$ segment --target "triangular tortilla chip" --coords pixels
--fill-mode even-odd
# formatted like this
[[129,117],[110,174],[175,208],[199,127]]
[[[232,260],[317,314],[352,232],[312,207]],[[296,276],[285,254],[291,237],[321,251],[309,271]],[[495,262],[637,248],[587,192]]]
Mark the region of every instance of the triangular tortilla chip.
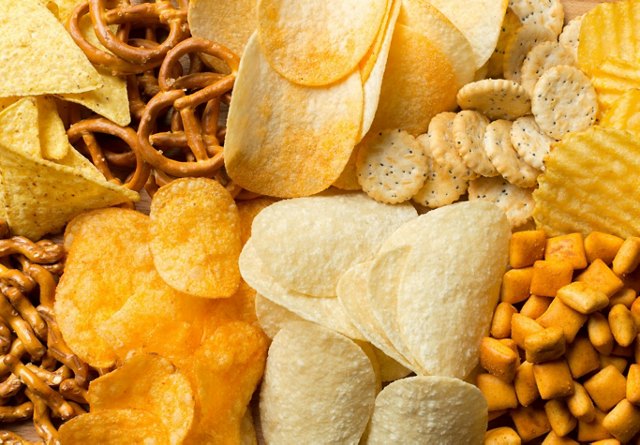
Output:
[[52,0],[54,1],[41,0],[50,10],[52,9],[51,4],[52,3],[56,5],[56,9],[55,13],[62,24],[66,23],[72,12],[80,3],[83,3],[83,0]]
[[69,148],[69,144],[63,122],[58,113],[55,102],[51,98],[43,97],[38,97],[36,100],[38,111],[38,124],[40,143],[40,151],[43,158],[51,160],[59,160],[63,158],[67,155]]
[[33,157],[41,157],[41,153],[38,123],[38,110],[37,103],[35,98],[26,98],[20,100],[9,106],[0,113],[0,135],[2,135],[1,141],[4,146],[14,147],[18,147],[26,153]]
[[[126,82],[124,78],[111,75],[108,71],[101,69],[97,69],[103,83],[102,87],[92,91],[81,93],[59,95],[62,99],[82,105],[102,116],[122,126],[127,126],[131,122],[129,105]],[[89,16],[84,16],[80,23],[80,27],[83,34],[87,41],[96,47],[104,51],[109,52],[100,42],[97,38],[91,21]]]
[[76,46],[71,37],[49,9],[37,0],[0,0],[0,66],[0,97],[51,94],[77,93],[93,90],[102,86],[102,82],[98,73],[81,50]]

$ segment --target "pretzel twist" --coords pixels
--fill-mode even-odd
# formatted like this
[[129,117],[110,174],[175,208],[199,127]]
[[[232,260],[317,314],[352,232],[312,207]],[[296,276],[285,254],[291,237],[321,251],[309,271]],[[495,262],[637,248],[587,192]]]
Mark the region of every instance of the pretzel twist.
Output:
[[0,282],[0,290],[25,321],[27,321],[37,336],[43,340],[47,338],[47,325],[39,314],[36,309],[25,295],[17,289]]
[[0,421],[5,422],[13,422],[28,419],[33,415],[33,411],[34,407],[31,402],[26,402],[16,406],[0,406]]
[[4,430],[0,430],[0,443],[8,445],[42,445],[42,442],[33,442],[28,440],[13,432]]
[[18,313],[7,299],[5,295],[0,293],[0,318],[1,318],[10,325],[24,346],[26,350],[35,360],[39,360],[45,353],[46,349],[44,346],[38,339],[30,324],[20,317]]
[[36,243],[22,236],[15,236],[11,238],[0,240],[0,257],[16,254],[21,254],[28,258],[29,260],[39,264],[44,264],[59,262],[64,256],[64,251],[61,246],[46,240],[42,240]]
[[[58,438],[58,433],[51,421],[49,407],[44,398],[39,394],[32,390],[28,389],[24,392],[33,405],[33,417],[34,425],[39,435],[47,445],[60,445],[60,442]],[[69,404],[69,409],[73,410],[73,408]]]

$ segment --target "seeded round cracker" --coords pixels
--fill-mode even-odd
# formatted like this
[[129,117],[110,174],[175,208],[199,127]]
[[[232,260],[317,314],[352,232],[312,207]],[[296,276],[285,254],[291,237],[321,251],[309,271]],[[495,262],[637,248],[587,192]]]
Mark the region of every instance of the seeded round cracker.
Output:
[[519,156],[528,164],[537,169],[544,171],[544,157],[549,153],[553,139],[542,133],[539,127],[532,116],[525,116],[514,121],[511,130],[511,142]]
[[393,204],[408,200],[420,189],[427,175],[427,158],[420,145],[414,137],[405,131],[397,130],[387,130],[370,134],[358,145],[357,150],[356,170],[359,182],[365,192],[374,199],[381,202]]
[[484,135],[486,127],[489,123],[489,119],[481,113],[473,110],[463,110],[456,115],[453,122],[453,135],[460,155],[467,166],[480,176],[485,176],[489,177],[499,175],[499,173],[495,168],[489,159],[484,149]]
[[456,114],[452,112],[444,112],[437,115],[431,120],[427,134],[419,136],[418,140],[422,145],[423,150],[437,163],[444,168],[450,171],[451,175],[465,179],[474,178],[476,175],[471,169],[467,167],[457,149],[453,133],[453,122]]
[[491,119],[516,119],[530,112],[531,104],[529,96],[522,86],[514,81],[499,79],[484,79],[466,85],[460,89],[457,95],[457,102],[462,109],[473,109],[481,112]]
[[503,63],[503,72],[506,79],[512,80],[517,82],[521,82],[521,70],[524,60],[531,49],[536,45],[542,42],[549,41],[556,41],[557,35],[547,28],[543,26],[532,24],[526,24],[521,27],[510,37],[506,47]]
[[579,16],[574,18],[570,21],[565,26],[559,36],[559,43],[560,43],[570,50],[577,62],[578,54],[578,49],[580,33],[582,22],[584,15]]
[[533,95],[532,104],[532,112],[538,125],[545,134],[556,139],[560,139],[569,132],[584,130],[595,123],[598,107],[597,95],[588,77],[577,68],[570,66],[558,66],[547,70],[536,84]]
[[508,43],[509,39],[522,25],[518,16],[508,7],[502,23],[499,37],[495,49],[488,62],[488,70],[487,77],[494,78],[498,78],[503,76],[503,61],[507,43]]
[[501,177],[495,177],[491,178],[478,178],[470,183],[468,191],[469,201],[483,200],[493,203],[504,211],[512,228],[520,227],[531,220],[535,203],[532,197],[532,189],[528,189],[518,187],[508,182]]
[[543,73],[547,70],[555,66],[563,65],[574,66],[576,61],[570,50],[563,45],[557,42],[541,42],[530,50],[523,63],[521,70],[521,84],[531,96],[535,85]]
[[509,6],[516,14],[524,24],[532,24],[544,26],[553,32],[557,36],[561,33],[564,20],[564,10],[561,0],[509,0]]
[[533,187],[536,183],[536,179],[540,172],[526,163],[519,157],[512,144],[510,135],[512,122],[504,120],[497,120],[487,126],[484,139],[485,149],[492,163],[504,178],[509,182],[520,187]]

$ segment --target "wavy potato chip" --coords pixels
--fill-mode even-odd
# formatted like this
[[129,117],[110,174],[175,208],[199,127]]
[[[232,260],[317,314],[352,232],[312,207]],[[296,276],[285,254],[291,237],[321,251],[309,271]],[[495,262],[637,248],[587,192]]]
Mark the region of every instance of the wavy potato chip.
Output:
[[[294,197],[315,194],[329,187],[338,177],[344,168],[360,133],[363,113],[363,89],[359,71],[355,72],[346,79],[327,88],[308,88],[292,84],[273,71],[266,60],[255,35],[249,41],[240,65],[229,112],[225,145],[225,166],[230,177],[242,187],[257,193],[280,197]],[[296,113],[291,112],[290,104],[296,104]]]
[[0,97],[20,95],[20,96],[85,92],[99,88],[102,84],[98,73],[81,50],[76,46],[71,37],[50,11],[37,0],[25,0],[17,2],[10,0],[1,0],[0,9],[3,13],[0,19],[0,79]]
[[143,443],[147,445],[170,445],[169,434],[159,418],[147,410],[128,409],[114,409],[82,414],[62,424],[59,430],[59,440],[62,445],[83,445],[90,444],[113,445],[121,445],[125,443]]
[[598,101],[603,108],[609,107],[621,96],[628,90],[640,88],[640,65],[636,62],[628,62],[619,58],[612,57],[606,59],[596,68],[592,72],[590,80],[597,93]]
[[261,0],[258,4],[258,35],[267,60],[274,70],[290,81],[298,84],[312,86],[328,85],[346,77],[356,68],[374,42],[379,29],[384,25],[383,21],[389,0],[371,0],[367,2],[356,0],[309,0],[305,2],[293,2],[286,0]]
[[241,248],[239,215],[233,199],[227,190],[216,181],[204,178],[183,178],[174,181],[160,188],[155,194],[150,206],[150,248],[157,271],[165,282],[179,291],[199,297],[212,298],[229,297],[238,289],[240,275],[237,263]]
[[285,288],[317,297],[335,297],[337,283],[340,276],[350,265],[371,258],[383,240],[401,224],[417,215],[412,205],[393,206],[373,201],[362,193],[318,196],[281,201],[269,206],[256,217],[253,223],[251,240],[257,254],[271,277]]
[[429,376],[427,377],[411,377],[394,382],[385,387],[377,397],[369,429],[367,443],[373,445],[395,443],[400,437],[404,443],[453,445],[479,443],[483,442],[487,424],[487,402],[478,388],[460,380],[447,377]]
[[170,434],[170,441],[172,445],[181,444],[192,424],[194,413],[194,403],[193,392],[190,384],[186,377],[167,359],[158,355],[150,354],[138,354],[125,361],[121,367],[92,381],[89,386],[88,399],[92,413],[116,409],[131,409],[146,410],[157,416]]
[[634,89],[625,92],[605,111],[600,120],[599,124],[604,127],[616,128],[629,131],[640,136],[640,90]]
[[269,443],[357,444],[363,434],[372,411],[375,398],[375,375],[370,361],[361,348],[349,339],[327,329],[307,323],[290,323],[278,333],[271,344],[260,395],[260,420],[265,441]]

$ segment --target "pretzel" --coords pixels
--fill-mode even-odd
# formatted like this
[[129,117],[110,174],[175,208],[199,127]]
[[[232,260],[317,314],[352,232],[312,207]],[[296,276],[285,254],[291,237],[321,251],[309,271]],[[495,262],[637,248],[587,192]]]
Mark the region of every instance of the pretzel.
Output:
[[[34,425],[38,433],[38,435],[44,439],[45,444],[60,444],[58,437],[58,433],[56,429],[53,425],[49,416],[49,407],[44,398],[34,391],[27,389],[24,394],[30,399],[33,406],[33,417]],[[69,408],[73,411],[73,406]]]
[[46,351],[46,349],[43,344],[39,341],[31,325],[21,318],[18,313],[4,295],[5,294],[0,294],[0,317],[9,324],[23,344],[26,350],[35,360],[39,360],[43,356]]
[[[143,159],[140,153],[137,135],[134,130],[129,127],[122,127],[104,118],[93,118],[83,120],[72,125],[67,132],[69,140],[72,145],[82,137],[93,163],[108,181],[120,182],[112,172],[108,165],[107,160],[111,161],[121,166],[129,164],[133,159],[135,170],[124,184],[125,187],[138,191],[144,186],[150,173],[150,167]],[[124,141],[131,150],[120,154],[113,154],[108,159],[98,144],[93,133],[102,133],[114,136]],[[125,162],[117,161],[126,158]]]
[[88,394],[87,390],[78,384],[77,380],[73,379],[66,379],[60,383],[59,387],[59,391],[66,399],[74,401],[83,404],[88,404]]
[[21,254],[28,258],[29,260],[39,264],[45,264],[54,263],[60,261],[64,255],[64,251],[62,247],[56,244],[46,240],[42,240],[36,243],[22,236],[15,236],[11,238],[0,240],[0,257],[16,254]]
[[10,374],[4,381],[0,382],[0,398],[5,399],[12,397],[17,394],[23,385],[21,380],[14,374]]
[[46,324],[35,308],[24,294],[14,287],[8,286],[0,281],[0,290],[24,320],[28,322],[35,333],[40,339],[45,339],[47,335],[47,328]]
[[28,440],[13,432],[4,430],[0,430],[0,443],[8,445],[33,445],[37,444],[41,445],[43,442],[32,442]]
[[16,269],[11,269],[1,264],[0,265],[0,281],[8,283],[10,286],[14,286],[23,292],[31,292],[35,286],[35,283],[33,279],[27,275]]
[[35,365],[31,363],[24,365],[39,378],[43,381],[50,386],[57,386],[61,384],[61,382],[71,377],[72,376],[72,372],[69,368],[64,365],[57,370],[53,372],[43,368]]
[[55,293],[56,283],[51,272],[50,272],[41,265],[33,263],[23,256],[19,256],[18,258],[24,273],[25,273],[38,284],[39,292],[39,298],[40,304],[49,308],[53,308]]
[[0,406],[0,421],[7,422],[13,422],[27,419],[31,417],[33,413],[34,407],[31,402],[26,402],[16,406]]
[[0,354],[4,354],[8,353],[11,347],[12,343],[12,336],[11,331],[8,325],[2,320],[0,320]]
[[[21,358],[26,354],[26,350],[20,339],[15,339],[10,349],[9,354],[16,357]],[[3,360],[4,356],[0,356],[0,375],[4,375],[11,372],[10,368],[4,364]]]

